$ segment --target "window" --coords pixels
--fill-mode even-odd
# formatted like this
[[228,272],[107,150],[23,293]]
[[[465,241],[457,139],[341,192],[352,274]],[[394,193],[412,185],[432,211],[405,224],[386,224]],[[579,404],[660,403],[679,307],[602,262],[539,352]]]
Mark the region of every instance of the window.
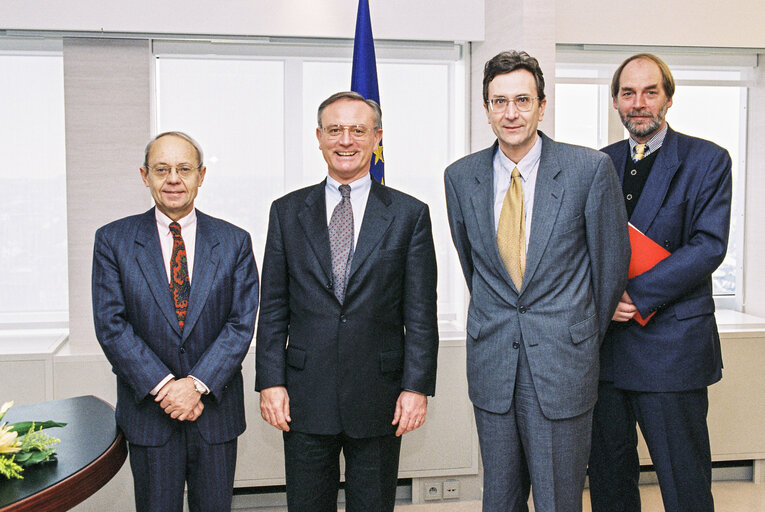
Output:
[[4,49],[4,41],[0,41],[0,94],[0,111],[4,120],[0,125],[0,151],[4,160],[0,174],[2,185],[0,189],[0,291],[0,324],[36,324],[42,322],[66,323],[68,311],[68,285],[63,68],[62,51],[18,51]]
[[[725,260],[713,275],[713,289],[718,306],[734,309],[740,309],[743,264],[741,260],[743,236],[743,178],[745,174],[745,159],[747,87],[749,74],[756,62],[744,55],[707,57],[701,60],[697,55],[666,56],[665,52],[655,51],[670,64],[676,83],[673,104],[667,114],[667,122],[677,131],[710,140],[728,150],[732,159],[733,199],[729,245]],[[598,148],[629,136],[613,109],[609,88],[612,74],[624,58],[643,49],[623,53],[575,51],[564,47],[559,54],[560,60],[556,68],[556,112],[555,127],[557,140]]]
[[[247,228],[253,239],[256,259],[261,265],[271,202],[285,193],[323,180],[327,171],[315,137],[317,107],[328,95],[350,87],[352,45],[349,41],[312,43],[305,41],[268,45],[241,45],[160,41],[153,43],[157,62],[157,131],[182,130],[196,138],[203,147],[208,171],[196,203],[201,210]],[[464,330],[465,310],[465,285],[448,229],[442,173],[447,165],[465,152],[465,73],[461,46],[441,43],[381,44],[377,43],[377,67],[383,117],[386,184],[416,197],[429,204],[438,261],[438,310],[442,335]]]

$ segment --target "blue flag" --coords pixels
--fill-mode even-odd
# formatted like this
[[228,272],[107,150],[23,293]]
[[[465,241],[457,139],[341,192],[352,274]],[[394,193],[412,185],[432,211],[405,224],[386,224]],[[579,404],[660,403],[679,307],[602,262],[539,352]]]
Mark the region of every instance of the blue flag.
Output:
[[[358,93],[367,99],[371,99],[380,104],[377,75],[375,54],[368,0],[359,0],[354,43],[352,75],[351,82],[351,90]],[[375,151],[372,159],[370,171],[372,178],[384,185],[384,168],[383,149],[382,141]]]

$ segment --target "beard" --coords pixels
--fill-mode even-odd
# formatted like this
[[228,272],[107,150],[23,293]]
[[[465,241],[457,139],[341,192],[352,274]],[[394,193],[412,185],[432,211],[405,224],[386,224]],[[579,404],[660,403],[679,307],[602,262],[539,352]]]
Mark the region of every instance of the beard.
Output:
[[[619,112],[620,118],[623,124],[631,135],[635,138],[643,138],[656,132],[663,125],[668,108],[668,101],[666,101],[659,112],[654,117],[648,109],[642,110],[635,109],[628,113]],[[638,124],[631,120],[634,117],[647,117],[650,116],[650,121],[646,124]]]

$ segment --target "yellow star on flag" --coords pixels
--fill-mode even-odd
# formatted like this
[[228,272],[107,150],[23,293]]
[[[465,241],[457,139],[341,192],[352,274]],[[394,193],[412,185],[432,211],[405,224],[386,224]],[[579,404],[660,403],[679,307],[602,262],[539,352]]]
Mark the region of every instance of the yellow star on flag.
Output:
[[375,158],[374,162],[375,166],[381,160],[384,164],[383,151],[383,147],[380,143],[374,151]]

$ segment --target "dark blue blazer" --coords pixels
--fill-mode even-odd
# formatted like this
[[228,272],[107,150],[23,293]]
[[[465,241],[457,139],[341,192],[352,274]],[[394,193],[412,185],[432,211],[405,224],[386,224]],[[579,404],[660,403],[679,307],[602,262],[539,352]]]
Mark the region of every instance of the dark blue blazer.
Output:
[[[644,328],[633,321],[625,323],[612,322],[601,350],[601,380],[612,381],[619,388],[639,391],[668,392],[703,388],[721,379],[722,364],[719,337],[714,315],[711,275],[724,259],[728,241],[731,201],[731,160],[726,150],[708,141],[678,133],[669,129],[629,222],[672,254],[650,270],[628,281],[627,291],[643,317],[656,310],[655,315]],[[624,140],[602,149],[611,157],[622,181],[630,145]]]
[[327,224],[324,182],[295,191],[272,203],[263,267],[262,300],[257,336],[256,390],[281,385],[286,386],[290,399],[291,430],[314,434],[336,434],[343,432],[356,439],[392,434],[397,427],[392,425],[396,401],[402,389],[432,395],[435,390],[438,338],[436,308],[436,263],[428,206],[410,196],[372,182],[348,278],[344,303],[340,304],[333,291],[330,245]]
[[179,329],[161,251],[153,207],[144,214],[124,218],[98,229],[95,239],[92,282],[93,310],[97,337],[117,377],[117,397],[116,417],[129,442],[147,446],[162,446],[181,422],[172,419],[162,410],[149,393],[167,374],[172,373],[177,379],[192,374],[209,386],[210,394],[203,397],[204,410],[197,422],[202,437],[211,444],[232,440],[245,430],[241,363],[252,341],[258,301],[258,278],[249,235],[246,231],[197,211],[197,231],[193,275],[186,322],[182,335]]

